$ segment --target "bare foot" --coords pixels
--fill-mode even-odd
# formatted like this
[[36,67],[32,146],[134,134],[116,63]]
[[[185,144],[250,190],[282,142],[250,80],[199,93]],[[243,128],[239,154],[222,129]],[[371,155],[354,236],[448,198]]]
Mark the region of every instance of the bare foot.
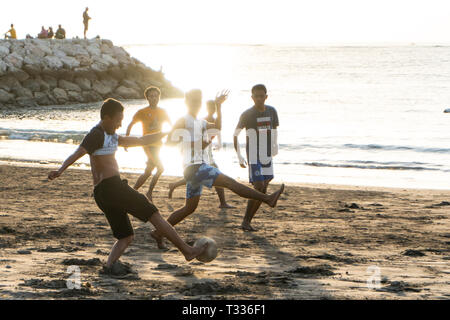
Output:
[[175,189],[175,184],[173,183],[169,183],[169,189],[168,198],[171,199],[172,199],[172,195]]
[[230,205],[226,203],[225,204],[221,204],[219,207],[219,208],[224,209],[235,208],[235,207]]
[[244,223],[242,223],[241,228],[245,231],[255,232],[258,231],[257,229],[253,228],[250,224]]
[[163,250],[167,250],[168,248],[163,242],[163,237],[157,236],[154,230],[150,234],[151,236],[157,243],[158,248]]
[[188,261],[190,261],[194,259],[201,254],[207,249],[208,243],[205,243],[203,246],[199,247],[192,247],[192,251],[188,254],[185,255],[185,259]]
[[271,208],[275,207],[279,198],[284,190],[285,186],[286,185],[282,184],[279,190],[275,192],[270,195],[270,199],[267,203]]

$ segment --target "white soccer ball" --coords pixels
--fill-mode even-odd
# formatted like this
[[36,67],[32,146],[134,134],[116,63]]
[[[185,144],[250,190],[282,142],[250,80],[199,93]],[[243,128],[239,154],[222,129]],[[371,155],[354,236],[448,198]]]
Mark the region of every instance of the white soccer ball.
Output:
[[217,245],[214,239],[206,237],[204,237],[199,239],[194,243],[194,247],[200,247],[204,245],[206,243],[208,244],[207,247],[204,252],[200,255],[196,257],[196,259],[202,262],[210,262],[216,258],[218,253],[217,249]]

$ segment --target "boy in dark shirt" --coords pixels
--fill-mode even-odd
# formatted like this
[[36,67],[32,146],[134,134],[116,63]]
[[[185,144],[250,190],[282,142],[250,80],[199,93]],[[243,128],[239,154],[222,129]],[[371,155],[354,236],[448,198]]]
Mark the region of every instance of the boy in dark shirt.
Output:
[[[277,128],[279,124],[278,116],[276,110],[272,107],[264,104],[267,98],[267,90],[264,85],[260,84],[252,87],[252,98],[255,103],[253,107],[247,110],[241,115],[235,131],[234,140],[234,145],[239,161],[241,167],[245,168],[248,162],[249,174],[249,182],[253,184],[254,188],[262,193],[266,193],[270,181],[274,178],[272,157],[278,153],[277,134]],[[246,213],[241,226],[243,230],[250,231],[257,231],[251,225],[251,221],[261,204],[260,201],[249,199],[247,206]],[[239,133],[245,128],[246,130],[246,149],[247,161],[241,156],[238,138]]]

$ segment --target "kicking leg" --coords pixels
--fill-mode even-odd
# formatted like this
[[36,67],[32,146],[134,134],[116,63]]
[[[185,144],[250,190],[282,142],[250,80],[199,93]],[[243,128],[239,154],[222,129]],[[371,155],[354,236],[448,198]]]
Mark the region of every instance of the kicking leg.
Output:
[[[171,214],[167,220],[168,223],[173,226],[183,220],[189,215],[193,213],[197,207],[199,202],[200,196],[196,196],[186,200],[185,206],[177,210]],[[151,233],[151,235],[155,240],[157,242],[158,248],[162,249],[166,248],[163,242],[163,238],[165,235],[158,231],[160,230],[156,230]]]
[[196,248],[190,246],[183,241],[173,227],[165,220],[163,218],[158,212],[154,212],[150,218],[150,222],[155,226],[156,230],[162,237],[164,236],[178,248],[184,256],[187,261],[191,261],[192,260],[203,252],[206,248],[207,244],[202,247]]
[[186,180],[183,178],[173,183],[169,183],[169,191],[168,198],[171,199],[172,199],[173,191],[180,186],[184,185],[186,184]]
[[280,196],[284,190],[284,184],[282,184],[279,190],[269,195],[263,193],[254,189],[248,187],[225,175],[220,174],[216,179],[213,185],[215,186],[229,189],[240,196],[249,199],[258,200],[263,202],[267,204],[271,207],[275,207],[278,200]]

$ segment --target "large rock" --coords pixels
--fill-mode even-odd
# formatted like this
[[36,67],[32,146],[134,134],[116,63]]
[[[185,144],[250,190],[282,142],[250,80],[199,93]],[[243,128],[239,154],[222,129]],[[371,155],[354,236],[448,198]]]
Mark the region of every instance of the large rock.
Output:
[[82,90],[86,91],[91,90],[91,81],[88,79],[80,77],[76,77],[74,81]]
[[10,53],[10,51],[8,47],[7,47],[3,44],[1,44],[0,47],[0,59],[1,59],[9,55]]
[[29,79],[25,81],[22,84],[23,87],[28,89],[32,91],[33,92],[38,92],[41,90],[41,86],[39,81],[35,79]]
[[96,92],[94,91],[85,91],[81,93],[85,102],[91,102],[102,101],[103,99],[103,97]]
[[22,68],[24,58],[16,52],[10,54],[4,58],[4,62],[8,65],[20,69]]
[[62,104],[67,102],[68,100],[68,96],[65,90],[60,88],[56,88],[54,89],[53,90],[53,94],[58,103],[60,103]]
[[1,77],[0,80],[0,88],[6,91],[10,92],[12,88],[20,86],[20,84],[18,80],[13,76],[11,75],[6,75],[8,76]]
[[63,80],[59,80],[58,83],[58,87],[68,91],[73,91],[80,92],[82,91],[80,87],[76,84],[69,81]]
[[30,98],[29,99],[34,97],[33,94],[33,93],[30,89],[20,86],[16,86],[18,87],[12,88],[12,92],[18,97],[26,98]]
[[80,66],[80,62],[75,58],[74,57],[64,56],[66,57],[61,57],[60,59],[63,64],[65,68],[69,69],[73,69],[78,67]]
[[12,94],[2,89],[0,89],[0,102],[5,103],[13,102],[15,97],[14,94]]
[[52,89],[56,88],[58,84],[58,80],[54,77],[47,75],[43,75],[42,78],[43,81]]
[[37,103],[37,104],[42,105],[47,105],[51,104],[51,100],[49,98],[48,94],[44,92],[35,92],[34,94],[34,98]]
[[3,76],[7,74],[7,64],[3,61],[0,60],[0,76]]
[[94,82],[93,80],[92,86],[93,90],[103,97],[107,95],[113,91],[115,89],[114,84],[109,81],[105,80],[100,81],[96,80]]
[[63,64],[59,58],[55,56],[46,56],[44,59],[45,66],[52,70],[62,69],[63,65]]
[[115,90],[114,92],[119,95],[126,99],[134,99],[139,98],[140,95],[139,95],[138,91],[137,91],[133,89],[122,86],[121,86],[116,89]]
[[9,70],[8,68],[9,74],[10,74],[15,77],[18,81],[24,81],[28,79],[29,77],[28,73],[27,73],[21,69],[10,66],[9,65]]

